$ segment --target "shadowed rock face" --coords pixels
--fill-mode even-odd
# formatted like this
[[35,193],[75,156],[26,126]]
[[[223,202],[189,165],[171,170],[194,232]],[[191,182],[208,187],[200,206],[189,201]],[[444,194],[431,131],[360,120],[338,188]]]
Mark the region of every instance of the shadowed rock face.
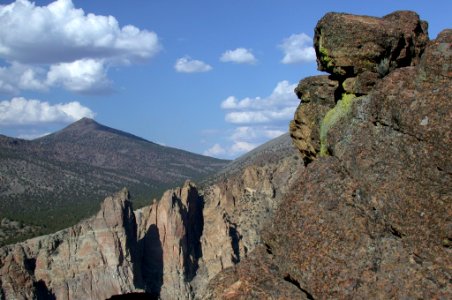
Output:
[[204,202],[196,187],[191,182],[186,182],[182,188],[167,191],[158,202],[137,212],[138,218],[138,235],[140,240],[142,253],[141,264],[145,290],[152,295],[159,296],[164,299],[184,299],[192,297],[189,283],[195,275],[198,268],[198,261],[201,255],[201,249],[200,240],[204,225],[202,213]]
[[[267,269],[263,282],[274,282],[271,292],[284,299],[284,286],[276,284],[284,279],[300,289],[306,297],[323,299],[336,298],[380,299],[399,298],[447,299],[452,297],[450,266],[452,262],[450,208],[452,204],[452,165],[450,129],[452,125],[452,89],[451,30],[442,31],[436,39],[427,43],[426,25],[412,12],[397,12],[381,19],[340,14],[328,14],[318,23],[315,39],[319,68],[330,72],[330,77],[309,78],[302,81],[296,91],[302,101],[292,124],[301,125],[290,130],[307,166],[275,213],[272,224],[264,228],[262,239],[266,247],[258,247],[244,262],[218,275],[207,288],[206,298],[216,295],[238,299],[256,297],[256,292],[271,293],[260,283],[250,284],[248,279]],[[375,80],[357,93],[354,89],[361,75]],[[378,75],[378,58],[387,58],[388,70]],[[335,106],[324,110],[325,93],[334,98]],[[326,86],[320,98],[310,91],[318,90],[318,85]],[[338,88],[333,92],[328,90],[331,80],[336,81]],[[329,53],[331,60],[323,57],[322,51]],[[366,45],[374,52],[363,52]],[[348,79],[351,85],[343,86]],[[319,108],[313,109],[311,102]],[[366,65],[366,59],[373,64]],[[240,288],[245,282],[247,288]]]
[[320,150],[321,145],[320,140],[320,125],[326,113],[336,105],[335,94],[339,87],[339,83],[325,75],[309,77],[301,81],[295,90],[296,94],[301,101],[301,103],[297,109],[293,120],[290,122],[289,131],[294,144],[299,150],[306,164],[315,159]]

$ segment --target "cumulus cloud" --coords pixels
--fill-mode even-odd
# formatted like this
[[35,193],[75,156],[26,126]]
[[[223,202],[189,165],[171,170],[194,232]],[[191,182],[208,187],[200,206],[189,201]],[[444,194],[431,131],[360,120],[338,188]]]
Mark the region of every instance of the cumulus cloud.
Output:
[[247,111],[231,112],[225,115],[225,120],[228,122],[238,124],[266,123],[270,122],[275,121],[287,120],[293,117],[294,113],[294,109],[291,107],[287,107],[277,111],[266,110],[258,111]]
[[269,130],[265,130],[264,132],[264,136],[269,138],[272,139],[280,136],[286,133],[287,131],[288,130],[284,131],[279,129],[273,129]]
[[234,50],[228,50],[222,54],[221,58],[220,56],[220,61],[225,62],[231,62],[241,64],[253,64],[257,62],[257,60],[252,53],[250,49],[240,48],[238,48]]
[[[234,158],[249,151],[262,144],[287,132],[289,120],[292,119],[299,101],[294,93],[294,88],[297,86],[285,80],[276,84],[271,94],[265,97],[247,97],[240,99],[234,96],[227,97],[220,105],[225,112],[225,120],[235,126],[231,130],[227,132],[225,137],[220,137],[216,134],[215,138],[222,138],[221,143],[217,143],[205,152],[213,156],[228,158]],[[214,149],[222,149],[214,153]]]
[[276,127],[268,126],[242,126],[235,128],[233,132],[230,137],[231,140],[236,142],[238,141],[242,141],[255,142],[261,139],[275,138],[287,132],[287,130],[285,131]]
[[289,37],[284,39],[282,43],[279,46],[282,50],[284,52],[284,56],[281,62],[284,64],[288,64],[316,61],[316,56],[314,48],[312,46],[312,38],[304,33],[299,34],[294,34]]
[[258,146],[257,144],[241,141],[236,141],[232,146],[230,150],[230,151],[232,155],[241,154],[248,152],[252,150]]
[[186,57],[179,58],[176,62],[174,66],[174,67],[177,72],[186,73],[190,73],[207,72],[213,69],[212,68],[212,67],[206,63],[202,61],[193,59],[188,56],[184,56]]
[[47,90],[48,88],[47,84],[44,81],[45,70],[39,67],[34,67],[28,66],[15,62],[13,62],[10,66],[4,67],[0,67],[0,93],[17,94],[21,89],[41,91]]
[[283,127],[262,125],[264,126],[258,126],[255,125],[251,126],[240,126],[235,128],[231,131],[229,131],[228,135],[221,145],[220,143],[216,143],[210,148],[203,152],[204,155],[226,158],[234,158],[252,150],[261,144],[271,139],[278,137],[287,132],[287,129]]
[[76,121],[84,117],[94,118],[95,114],[92,110],[87,107],[83,106],[78,102],[61,103],[53,105],[47,102],[33,99],[29,100],[21,97],[15,97],[10,100],[0,101],[0,125],[14,126],[17,125],[30,125],[48,123],[68,123]]
[[34,2],[23,0],[18,0],[8,5],[0,5],[0,23],[4,25],[0,27],[0,56],[9,61],[16,61],[24,63],[49,63],[69,62],[85,58],[109,58],[128,62],[151,57],[160,50],[160,46],[157,35],[153,32],[139,29],[131,25],[120,27],[117,20],[112,16],[103,16],[85,13],[82,9],[75,8],[71,0],[58,0],[45,6],[36,6]]
[[16,94],[21,90],[45,90],[55,86],[60,86],[71,91],[82,93],[88,93],[109,90],[111,83],[107,76],[108,66],[126,65],[146,60],[155,55],[161,48],[157,34],[153,32],[139,29],[131,25],[120,27],[117,20],[112,16],[103,16],[85,12],[81,9],[75,8],[71,0],[58,0],[45,6],[38,6],[33,2],[26,0],[17,0],[9,5],[0,5],[0,58],[6,62],[7,66],[0,68],[0,93]]
[[250,123],[268,123],[280,120],[288,120],[293,117],[293,114],[298,104],[294,91],[296,84],[291,84],[287,81],[280,81],[269,96],[264,98],[258,97],[253,98],[247,97],[240,100],[233,96],[226,98],[221,104],[221,108],[232,111],[226,114],[225,119],[227,122],[239,124]]
[[59,85],[71,91],[78,92],[97,92],[108,91],[111,87],[111,83],[107,77],[103,63],[99,61],[91,59],[83,59],[68,63],[62,63],[51,66],[47,76],[46,83],[51,86]]
[[22,90],[45,91],[53,87],[62,87],[68,90],[79,93],[98,93],[107,92],[112,90],[112,82],[107,78],[106,69],[102,61],[91,59],[82,59],[68,63],[62,63],[51,65],[48,70],[41,67],[30,66],[14,62],[9,67],[0,67],[0,93],[17,94]]

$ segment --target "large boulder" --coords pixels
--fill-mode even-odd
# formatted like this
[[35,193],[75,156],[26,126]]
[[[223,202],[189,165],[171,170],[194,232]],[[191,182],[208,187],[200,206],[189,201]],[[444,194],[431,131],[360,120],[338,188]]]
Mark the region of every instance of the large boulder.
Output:
[[319,21],[315,29],[314,42],[319,70],[328,72],[341,77],[351,77],[366,71],[375,72],[384,75],[395,68],[415,65],[418,61],[428,40],[427,23],[420,20],[416,13],[408,11],[397,11],[381,18],[335,13],[328,13]]

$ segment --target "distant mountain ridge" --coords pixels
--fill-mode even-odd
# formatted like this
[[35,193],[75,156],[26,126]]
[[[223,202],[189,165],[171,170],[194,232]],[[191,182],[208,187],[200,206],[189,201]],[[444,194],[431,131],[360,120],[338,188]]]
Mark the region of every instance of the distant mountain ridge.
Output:
[[33,220],[33,224],[43,226],[42,233],[56,230],[73,224],[81,218],[88,216],[97,210],[98,202],[107,195],[123,187],[128,187],[135,199],[135,208],[149,203],[152,197],[158,197],[165,189],[182,184],[186,179],[201,180],[216,172],[226,165],[228,161],[204,156],[175,148],[165,147],[128,133],[102,125],[91,119],[84,118],[52,134],[30,141],[0,135],[0,218],[26,221]]
[[210,185],[222,180],[224,178],[237,175],[243,172],[245,168],[252,165],[262,167],[274,163],[278,163],[283,159],[291,156],[295,159],[299,159],[291,138],[288,132],[281,135],[261,145],[237,158],[228,164],[218,172],[202,181],[199,185],[204,186]]

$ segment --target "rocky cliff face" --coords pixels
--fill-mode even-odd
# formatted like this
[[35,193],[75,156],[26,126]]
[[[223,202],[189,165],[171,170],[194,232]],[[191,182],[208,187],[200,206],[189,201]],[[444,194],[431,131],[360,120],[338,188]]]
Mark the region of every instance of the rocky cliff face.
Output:
[[282,282],[291,283],[302,296],[311,299],[340,298],[376,299],[401,298],[447,299],[452,297],[450,266],[452,262],[450,210],[452,203],[452,165],[450,129],[452,125],[452,49],[452,30],[444,30],[434,41],[428,41],[426,24],[411,12],[396,12],[381,19],[343,14],[327,14],[317,25],[314,38],[319,70],[329,71],[330,75],[303,79],[296,90],[301,102],[290,128],[291,134],[307,166],[277,210],[271,224],[264,229],[262,238],[265,246],[259,247],[244,262],[220,274],[211,281],[204,296],[231,299],[258,298],[262,295],[286,299],[288,290]]
[[[294,156],[295,150],[286,143],[287,137],[282,137],[276,144],[285,146],[277,147],[272,144],[264,147],[252,159],[264,153],[266,157],[272,156],[273,163],[266,164],[262,161],[248,164],[247,160],[243,161],[243,167],[234,166],[229,172],[229,176],[210,184],[199,191],[193,183],[187,182],[183,187],[165,192],[162,198],[151,205],[135,212],[138,226],[138,238],[141,251],[141,270],[146,291],[150,294],[165,299],[190,299],[202,294],[209,281],[221,271],[238,263],[261,242],[260,233],[263,226],[273,214],[286,190],[287,185],[298,178],[297,172],[298,168],[303,168],[301,161]],[[275,154],[271,149],[276,148],[282,150]]]
[[207,283],[219,272],[240,262],[261,243],[261,232],[264,225],[268,222],[283,199],[289,185],[299,177],[298,172],[303,169],[302,161],[294,158],[293,154],[274,163],[259,165],[254,164],[246,167],[240,172],[206,188],[204,192],[205,205],[203,214],[204,224],[204,230],[201,238],[202,254],[200,261],[200,268],[192,284],[196,295],[202,294]]
[[[124,191],[104,200],[100,212],[94,217],[66,230],[0,249],[0,296],[6,299],[27,299],[44,297],[62,299],[106,299],[113,296],[129,294],[151,298],[172,299],[190,299],[203,292],[209,280],[223,270],[240,262],[260,241],[260,231],[279,203],[287,185],[299,177],[294,173],[302,163],[295,155],[297,150],[288,143],[289,136],[284,136],[262,147],[250,158],[242,158],[239,163],[228,168],[228,176],[220,175],[200,192],[193,183],[187,181],[183,187],[166,191],[158,201],[154,200],[151,204],[132,213],[128,193]],[[266,164],[267,158],[271,158],[272,163]]]
[[44,297],[50,299],[106,299],[113,295],[136,291],[135,286],[140,286],[140,282],[135,281],[141,277],[136,276],[138,266],[134,264],[138,254],[135,219],[127,191],[125,190],[105,199],[97,215],[80,223],[75,226],[52,235],[35,238],[19,244],[2,248],[0,254],[0,272],[2,296],[6,299],[28,299]]
[[160,201],[156,201],[150,206],[136,212],[138,221],[138,233],[141,252],[141,267],[146,291],[156,297],[160,296],[164,299],[189,299],[191,295],[191,289],[189,283],[195,275],[198,268],[198,263],[201,253],[200,237],[203,231],[203,208],[204,202],[196,187],[187,181],[183,187],[165,192]]

